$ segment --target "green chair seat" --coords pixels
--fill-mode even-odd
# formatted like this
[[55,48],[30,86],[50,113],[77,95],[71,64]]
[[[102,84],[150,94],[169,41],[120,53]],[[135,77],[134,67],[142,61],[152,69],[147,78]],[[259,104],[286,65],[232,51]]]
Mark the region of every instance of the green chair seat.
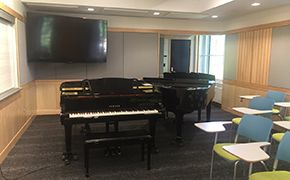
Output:
[[273,108],[272,111],[273,114],[279,114],[280,112],[280,110],[278,109]]
[[237,124],[235,125],[239,125],[242,118],[238,117],[232,119],[232,123]]
[[289,180],[290,178],[290,172],[288,171],[274,171],[270,172],[261,172],[255,173],[251,175],[250,174],[249,180]]
[[290,116],[287,116],[283,118],[287,121],[290,121]]
[[223,146],[232,145],[234,144],[232,143],[218,143],[220,144],[215,144],[213,148],[214,152],[218,154],[220,156],[227,160],[231,161],[235,161],[239,160],[239,158],[229,153],[223,149]]
[[272,139],[277,140],[275,141],[280,142],[282,139],[285,133],[273,133],[272,135]]

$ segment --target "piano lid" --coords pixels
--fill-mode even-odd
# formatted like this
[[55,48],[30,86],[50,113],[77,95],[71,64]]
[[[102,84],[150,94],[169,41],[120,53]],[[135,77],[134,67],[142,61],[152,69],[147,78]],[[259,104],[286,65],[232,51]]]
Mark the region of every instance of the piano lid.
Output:
[[167,72],[163,73],[164,78],[167,79],[193,79],[200,80],[215,81],[215,76],[210,74],[201,73],[197,73],[191,72],[192,73],[178,72]]

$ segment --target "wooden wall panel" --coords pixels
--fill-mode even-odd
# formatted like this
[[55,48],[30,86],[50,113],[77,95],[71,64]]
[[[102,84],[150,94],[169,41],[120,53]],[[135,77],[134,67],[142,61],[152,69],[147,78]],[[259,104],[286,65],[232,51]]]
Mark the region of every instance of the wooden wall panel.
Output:
[[60,85],[63,81],[64,80],[37,80],[36,82],[36,86],[37,106],[37,114],[59,114],[60,112],[60,93],[59,89]]
[[237,115],[239,114],[232,110],[233,107],[248,107],[248,102],[250,101],[246,100],[241,101],[239,97],[239,96],[244,95],[258,95],[265,96],[266,92],[269,90],[281,91],[287,94],[286,99],[286,101],[290,101],[290,89],[279,88],[270,86],[253,84],[249,83],[244,83],[237,81],[232,81],[226,80],[228,81],[224,81],[223,88],[222,105],[222,109],[225,109],[224,110],[232,113]]
[[251,83],[254,83],[266,85],[268,84],[269,69],[270,61],[271,50],[272,36],[272,29],[264,29],[260,30],[254,31],[254,35],[253,48],[252,52],[253,52],[252,64],[251,79]]
[[253,41],[254,33],[252,32],[243,32],[239,34],[238,39],[238,58],[237,56],[238,61],[237,74],[237,79],[241,81],[250,82],[251,78],[251,74],[252,58],[253,54],[252,53],[253,45]]
[[13,147],[22,134],[31,122],[35,114],[36,110],[36,106],[35,85],[34,80],[23,87],[20,92],[16,93],[9,97],[1,101],[0,102],[0,164],[4,159],[8,153]]
[[238,46],[238,52],[237,56],[238,61],[237,74],[237,80],[240,81],[259,84],[266,85],[268,84],[269,69],[270,61],[271,50],[272,36],[272,29],[271,28],[267,29],[263,29],[254,31],[246,32],[239,33]]

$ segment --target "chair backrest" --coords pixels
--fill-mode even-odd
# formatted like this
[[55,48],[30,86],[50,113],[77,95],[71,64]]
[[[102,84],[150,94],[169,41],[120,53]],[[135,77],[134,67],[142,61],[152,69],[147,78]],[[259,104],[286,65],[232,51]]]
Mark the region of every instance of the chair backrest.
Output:
[[276,159],[286,161],[290,163],[290,132],[288,132],[290,131],[286,132],[281,141],[279,144],[277,152]]
[[249,108],[260,110],[272,110],[273,107],[275,102],[273,98],[265,97],[255,97],[250,101],[249,106]]
[[[237,136],[238,136],[241,135],[253,141],[269,141],[269,139],[271,131],[273,124],[272,120],[269,119],[261,116],[251,115],[244,115],[238,127],[237,132]],[[237,137],[236,136],[236,141],[237,139]]]
[[285,100],[286,94],[282,92],[269,90],[266,95],[266,97],[273,98],[275,102],[284,102]]

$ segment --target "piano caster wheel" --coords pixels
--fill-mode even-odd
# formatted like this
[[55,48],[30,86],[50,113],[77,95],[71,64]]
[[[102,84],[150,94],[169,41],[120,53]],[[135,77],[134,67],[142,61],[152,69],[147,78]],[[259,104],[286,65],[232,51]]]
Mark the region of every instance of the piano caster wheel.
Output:
[[67,158],[67,156],[64,152],[62,155],[62,159],[64,162]]
[[72,160],[77,161],[78,159],[78,155],[74,154],[72,156]]
[[62,159],[63,160],[65,165],[69,165],[70,163],[70,156],[68,154],[64,153],[63,152]]
[[65,165],[69,165],[71,162],[72,159],[74,161],[78,160],[78,155],[74,154],[71,154],[63,153],[62,158],[63,162],[64,160]]
[[184,141],[182,137],[176,137],[172,142],[172,144],[176,145],[180,147],[184,146]]
[[65,159],[64,162],[65,165],[68,165],[72,162],[68,159]]
[[159,153],[159,149],[156,147],[152,147],[152,152],[156,154]]

